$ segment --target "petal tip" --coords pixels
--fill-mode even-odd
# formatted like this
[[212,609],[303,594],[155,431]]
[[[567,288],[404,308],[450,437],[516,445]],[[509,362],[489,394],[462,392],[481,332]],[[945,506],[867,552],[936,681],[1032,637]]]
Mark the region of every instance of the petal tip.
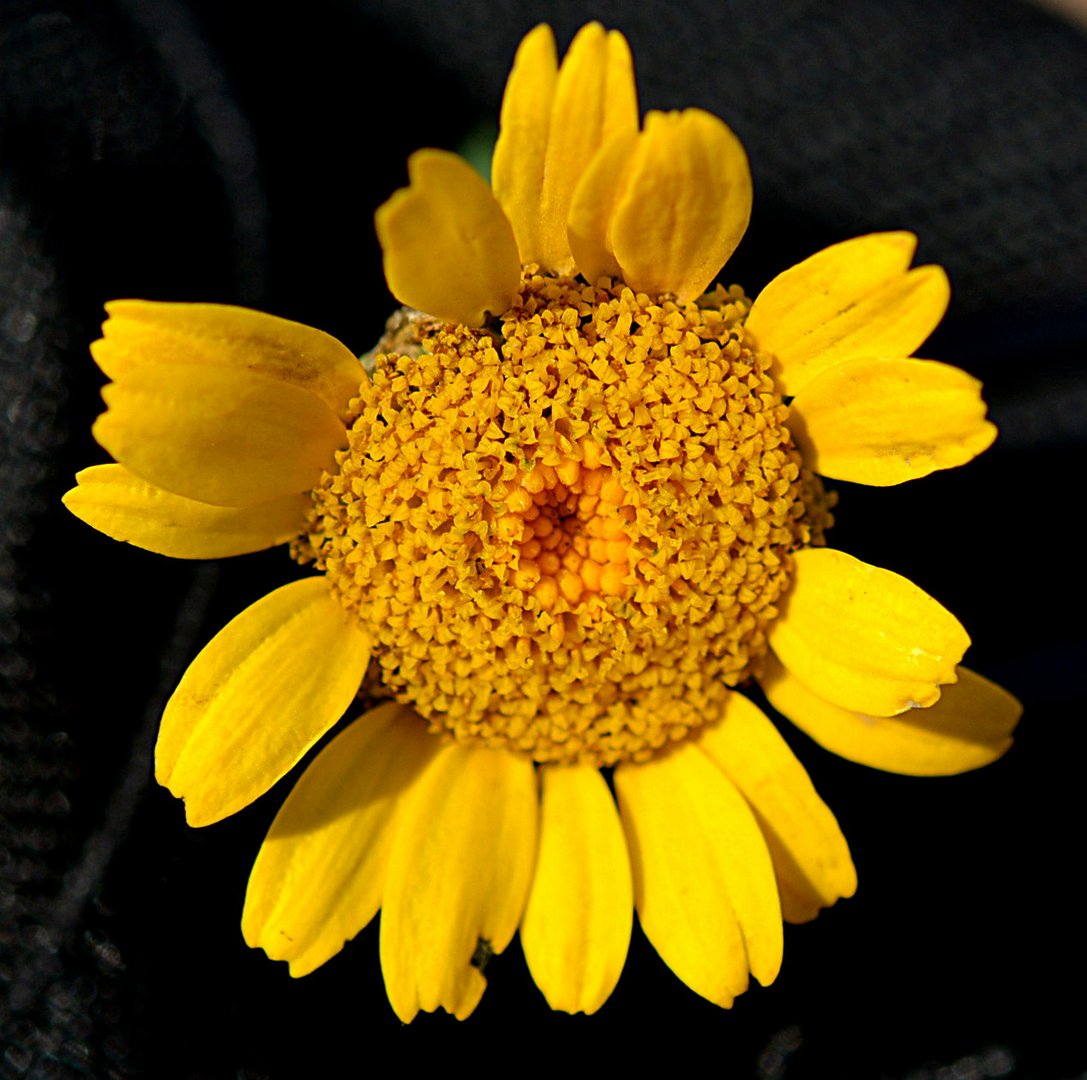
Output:
[[382,251],[388,289],[403,303],[445,320],[472,326],[482,325],[488,312],[499,314],[515,301],[520,280],[520,263],[513,229],[486,182],[466,161],[451,152],[425,148],[412,154],[408,162],[409,184],[392,195],[375,213],[375,225]]

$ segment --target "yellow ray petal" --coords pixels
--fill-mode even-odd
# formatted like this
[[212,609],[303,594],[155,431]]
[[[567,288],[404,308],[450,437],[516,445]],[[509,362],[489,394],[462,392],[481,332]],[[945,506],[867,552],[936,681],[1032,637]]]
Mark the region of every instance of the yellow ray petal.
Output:
[[945,272],[936,265],[908,270],[916,248],[916,237],[905,231],[864,236],[833,245],[775,277],[756,298],[745,324],[760,346],[778,359],[772,372],[778,391],[785,395],[798,395],[811,379],[832,365],[858,357],[905,357],[915,352],[943,318],[951,293]]
[[191,559],[211,559],[243,554],[285,543],[301,531],[308,498],[303,494],[294,494],[244,508],[222,508],[175,495],[137,478],[121,465],[111,464],[86,468],[76,475],[77,486],[63,496],[64,505],[78,518],[108,536],[166,556]]
[[526,261],[538,262],[543,267],[563,274],[573,271],[573,261],[567,237],[567,224],[571,202],[579,179],[606,138],[637,129],[637,107],[629,49],[621,35],[607,33],[599,23],[589,23],[577,33],[561,65],[555,87],[545,160],[544,183],[537,212],[539,219],[539,248],[523,253]]
[[176,796],[184,799],[188,824],[199,827],[220,820],[252,802],[290,770],[317,739],[340,718],[357,691],[369,661],[370,643],[354,621],[348,621],[341,605],[330,595],[325,579],[315,576],[283,586],[249,607],[222,629],[193,661],[165,709],[156,749],[156,779]]
[[622,195],[617,202],[610,230],[610,241],[626,282],[634,289],[652,294],[675,293],[680,300],[690,300],[702,293],[736,248],[749,222],[752,196],[751,177],[746,155],[734,133],[718,118],[702,110],[690,109],[678,113],[649,112]]
[[819,797],[806,772],[772,724],[755,705],[738,693],[730,695],[721,722],[704,727],[696,743],[728,776],[752,806],[771,853],[786,921],[797,923],[812,920],[822,908],[855,894],[856,874],[845,839],[832,812]]
[[494,194],[511,224],[516,236],[521,262],[537,261],[534,254],[542,249],[540,208],[544,184],[544,172],[551,113],[558,67],[554,36],[549,26],[541,24],[527,34],[518,48],[505,88],[500,115],[500,128],[492,160],[492,183]]
[[598,770],[588,766],[541,768],[542,808],[539,850],[532,886],[521,927],[521,940],[528,968],[552,1009],[592,1014],[610,997],[625,963],[631,931],[633,904],[630,863],[622,828],[610,791]]
[[139,477],[174,494],[220,506],[251,506],[313,488],[324,470],[334,469],[334,450],[346,444],[346,428],[321,399],[307,391],[272,378],[222,367],[163,362],[127,371],[119,382],[108,384],[102,392],[108,408],[93,425],[94,438],[118,461]]
[[981,383],[960,369],[932,361],[862,358],[845,361],[821,372],[807,384],[792,403],[789,425],[810,469],[828,477],[877,486],[887,486],[964,464],[989,447],[996,436],[996,427],[985,419],[986,406],[981,397]]
[[249,879],[241,931],[250,946],[263,948],[272,959],[288,961],[291,975],[299,978],[323,964],[369,923],[380,906],[397,802],[436,752],[441,742],[427,732],[425,723],[408,708],[391,702],[368,712],[338,735],[310,764],[280,809],[261,848]]
[[440,1007],[462,1019],[475,1010],[486,983],[482,973],[471,961],[483,942],[486,954],[502,952],[512,938],[524,909],[535,857],[538,805],[536,782],[531,759],[507,752],[452,744],[443,748],[401,803],[388,864],[380,931],[380,953],[387,994],[397,1016],[407,1024],[420,1010],[433,1011]]
[[308,326],[245,308],[214,304],[166,303],[124,299],[106,304],[109,318],[103,326],[103,337],[91,346],[93,357],[110,379],[117,380],[133,370],[163,362],[219,366],[242,372],[254,372],[309,391],[324,401],[340,417],[366,377],[358,358],[334,337]]
[[955,669],[971,640],[958,620],[930,596],[902,576],[865,563],[840,551],[824,548],[810,548],[794,553],[794,578],[786,600],[768,635],[771,646],[784,665],[814,693],[844,708],[887,717],[913,707],[933,705],[940,696],[940,685],[955,682]]
[[726,776],[693,744],[641,764],[622,764],[615,769],[614,780],[632,862],[636,906],[644,932],[670,969],[695,992],[726,1008],[747,988],[749,969],[764,986],[776,977],[783,953],[781,912],[770,854],[752,811]]
[[462,158],[444,151],[429,149],[416,152],[409,160],[409,186],[398,191],[376,212],[375,221],[383,253],[386,280],[392,293],[403,303],[442,319],[472,326],[482,325],[488,312],[500,315],[515,299],[520,279],[520,264],[513,230],[484,180]]
[[620,277],[622,272],[613,252],[610,231],[616,204],[625,189],[640,140],[637,132],[621,132],[603,146],[582,175],[573,197],[568,217],[568,240],[578,271],[592,284],[601,276]]
[[1023,710],[1019,702],[1006,691],[964,667],[958,667],[958,682],[945,688],[938,702],[929,708],[915,709],[894,717],[876,717],[842,709],[816,696],[771,656],[765,676],[759,680],[774,707],[826,749],[852,761],[891,772],[920,776],[952,775],[985,766],[1003,755],[1012,744],[1011,734]]
[[601,134],[601,143],[607,142],[617,134],[637,132],[639,125],[639,112],[632,54],[626,38],[621,32],[613,30],[608,32],[606,41],[607,63],[605,77],[604,116]]

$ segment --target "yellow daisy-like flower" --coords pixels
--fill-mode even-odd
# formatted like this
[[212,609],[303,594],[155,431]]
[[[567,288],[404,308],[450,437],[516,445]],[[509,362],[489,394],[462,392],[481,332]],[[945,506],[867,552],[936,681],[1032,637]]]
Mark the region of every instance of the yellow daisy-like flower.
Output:
[[970,639],[951,613],[908,580],[823,545],[832,503],[816,475],[887,486],[970,461],[994,440],[976,380],[951,366],[910,358],[943,316],[950,292],[941,268],[910,268],[916,240],[908,233],[875,234],[836,245],[781,274],[751,303],[739,288],[707,290],[748,225],[752,183],[742,146],[720,119],[699,110],[639,116],[629,46],[595,23],[580,30],[560,66],[550,29],[540,26],[522,41],[505,92],[491,188],[459,157],[428,149],[410,158],[410,180],[376,214],[389,286],[406,308],[364,368],[346,347],[315,329],[228,306],[115,302],[92,354],[111,381],[94,435],[117,462],[81,471],[66,505],[105,534],[177,558],[220,558],[290,542],[293,558],[320,571],[273,592],[231,621],[196,658],[167,706],[157,747],[157,779],[184,800],[189,823],[205,826],[248,805],[290,770],[362,694],[376,705],[346,727],[312,760],[279,811],[252,871],[242,923],[245,939],[302,976],[331,958],[381,910],[380,956],[391,1006],[404,1021],[440,1007],[465,1018],[481,999],[484,963],[519,931],[530,971],[552,1008],[593,1013],[609,996],[624,966],[634,911],[663,960],[694,991],[725,1007],[755,978],[769,984],[782,962],[782,920],[801,922],[855,890],[855,869],[836,821],[770,721],[742,691],[756,679],[774,706],[825,747],[858,762],[911,775],[951,774],[991,762],[1006,750],[1020,707],[1005,691],[958,666]]

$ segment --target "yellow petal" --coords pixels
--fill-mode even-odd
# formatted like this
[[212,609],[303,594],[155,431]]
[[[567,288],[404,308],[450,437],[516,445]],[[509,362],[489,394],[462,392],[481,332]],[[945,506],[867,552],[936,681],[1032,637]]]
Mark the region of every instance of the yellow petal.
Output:
[[930,596],[902,576],[865,563],[840,551],[811,547],[794,553],[794,576],[788,596],[768,635],[771,646],[784,665],[814,693],[844,708],[882,716],[895,715],[913,707],[933,705],[940,696],[940,685],[955,682],[955,669],[971,640],[958,620]]
[[601,276],[622,277],[622,272],[613,252],[610,231],[617,201],[624,191],[640,140],[637,132],[625,132],[617,135],[601,148],[583,174],[574,194],[568,218],[568,240],[578,271],[592,284]]
[[914,709],[895,717],[878,717],[845,710],[820,699],[772,658],[760,682],[774,707],[829,751],[856,762],[887,771],[918,776],[952,775],[984,766],[1001,757],[1012,744],[1011,734],[1022,712],[1021,704],[1006,691],[964,667],[958,667],[958,682],[944,689],[939,701],[927,709]]
[[650,112],[612,221],[609,240],[626,282],[636,290],[655,295],[674,292],[680,300],[693,299],[705,290],[737,246],[748,224],[752,198],[751,178],[746,155],[734,133],[718,118],[702,110],[689,109],[679,113]]
[[811,379],[832,365],[858,357],[906,357],[916,351],[944,317],[951,291],[944,271],[936,265],[908,270],[916,248],[916,237],[906,232],[872,234],[835,244],[775,277],[757,297],[745,325],[755,337],[760,348],[777,357],[772,374],[780,394],[798,395]]
[[637,132],[639,125],[639,112],[632,54],[625,36],[619,31],[613,30],[608,32],[606,41],[607,61],[605,77],[604,114],[600,143],[607,142],[617,134]]
[[986,406],[981,397],[981,383],[960,369],[932,361],[863,358],[846,361],[821,372],[807,384],[792,403],[789,425],[809,467],[826,477],[885,487],[966,463],[993,443],[997,428],[985,419]]
[[781,912],[770,855],[751,808],[723,773],[693,744],[640,764],[622,764],[615,769],[614,781],[632,862],[636,906],[644,932],[670,969],[695,992],[726,1008],[748,986],[748,970],[765,986],[777,976],[782,954]]
[[534,253],[542,249],[540,208],[544,184],[544,172],[551,113],[558,68],[554,36],[549,26],[541,24],[527,34],[519,46],[506,85],[500,113],[500,128],[492,160],[492,183],[494,194],[511,224],[516,237],[521,263],[536,261]]
[[512,938],[524,909],[535,857],[538,805],[535,775],[530,758],[507,752],[453,744],[444,746],[401,803],[388,864],[380,931],[381,962],[389,1001],[402,1022],[410,1022],[419,1010],[433,1011],[440,1007],[462,1019],[475,1010],[486,981],[472,959],[478,952],[501,953]]
[[305,389],[321,398],[340,417],[366,377],[357,357],[338,340],[309,326],[241,307],[213,304],[166,303],[132,300],[107,303],[109,318],[103,326],[103,337],[92,345],[92,356],[110,379],[116,380],[134,370],[161,362],[199,364],[255,373]]
[[425,723],[407,707],[391,703],[378,706],[345,729],[310,764],[280,809],[261,848],[249,879],[241,931],[250,947],[262,947],[272,959],[288,961],[291,975],[299,978],[323,964],[369,923],[380,906],[397,802],[436,752],[441,742],[427,732]]
[[324,470],[334,469],[334,451],[347,443],[344,425],[320,398],[296,386],[259,375],[223,367],[164,362],[133,369],[102,390],[108,409],[95,423],[92,434],[111,455],[138,477],[175,494],[220,506],[251,506],[313,488]]
[[818,915],[819,910],[855,893],[856,875],[847,844],[834,816],[816,792],[806,772],[772,724],[755,705],[738,693],[730,695],[721,722],[705,727],[696,743],[724,772],[739,789],[753,809],[771,853],[785,917],[788,922],[806,922]]
[[598,770],[588,766],[541,768],[542,806],[539,851],[532,886],[521,927],[521,942],[530,972],[552,1009],[592,1014],[610,997],[625,963],[631,931],[633,904],[630,864],[622,829],[611,793]]
[[400,302],[442,319],[472,326],[482,325],[487,313],[501,314],[514,302],[520,279],[520,264],[513,230],[484,180],[462,158],[444,151],[430,149],[416,152],[409,160],[409,186],[398,191],[376,212],[376,227],[383,251],[385,274],[390,289]]
[[156,779],[184,801],[189,825],[202,826],[224,818],[252,802],[290,770],[321,735],[338,720],[357,692],[370,657],[370,642],[330,594],[325,579],[315,576],[283,586],[249,607],[222,629],[193,661],[166,707],[156,749]]
[[86,468],[76,475],[77,486],[64,495],[63,503],[75,516],[109,537],[161,554],[177,558],[210,559],[243,554],[285,543],[301,531],[308,497],[299,493],[244,508],[224,508],[188,499],[165,491],[134,476],[121,465],[111,464]]
[[599,23],[589,23],[578,32],[563,60],[555,86],[544,171],[544,181],[537,212],[539,219],[539,247],[521,253],[525,261],[537,262],[544,268],[567,274],[574,268],[567,236],[567,223],[573,195],[580,178],[604,141],[624,132],[637,131],[637,109],[630,52],[621,34],[608,34]]

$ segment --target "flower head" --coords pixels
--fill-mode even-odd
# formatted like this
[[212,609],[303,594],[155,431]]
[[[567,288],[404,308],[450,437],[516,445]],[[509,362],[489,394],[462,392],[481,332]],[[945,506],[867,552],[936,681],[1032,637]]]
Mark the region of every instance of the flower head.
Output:
[[294,559],[319,571],[271,593],[228,624],[193,662],[166,709],[156,754],[157,778],[185,801],[189,822],[203,826],[245,807],[289,771],[361,695],[371,705],[314,756],[281,808],[253,867],[243,919],[244,937],[301,976],[325,962],[378,913],[386,990],[401,1019],[439,1007],[466,1017],[484,992],[483,965],[519,932],[531,973],[553,1008],[592,1012],[610,995],[624,964],[634,910],[664,961],[696,992],[727,1007],[753,976],[769,983],[781,964],[782,920],[804,921],[856,888],[853,864],[837,823],[771,722],[743,691],[757,681],[776,708],[830,750],[881,769],[934,776],[982,766],[1006,751],[1020,708],[1007,693],[959,666],[970,639],[952,614],[910,581],[824,545],[833,503],[818,476],[889,486],[966,462],[993,442],[977,382],[956,368],[911,357],[943,316],[950,292],[942,269],[911,266],[916,240],[908,233],[875,234],[833,246],[780,275],[755,299],[710,284],[745,232],[752,188],[744,150],[722,121],[698,109],[639,118],[629,49],[623,36],[592,23],[577,34],[560,67],[550,29],[540,26],[522,41],[505,93],[491,188],[459,157],[425,149],[409,161],[410,183],[376,214],[389,286],[405,306],[365,366],[328,335],[263,314],[221,306],[115,302],[93,355],[111,381],[94,435],[118,463],[85,469],[65,500],[74,513],[109,535],[176,558],[224,557],[289,542]]

